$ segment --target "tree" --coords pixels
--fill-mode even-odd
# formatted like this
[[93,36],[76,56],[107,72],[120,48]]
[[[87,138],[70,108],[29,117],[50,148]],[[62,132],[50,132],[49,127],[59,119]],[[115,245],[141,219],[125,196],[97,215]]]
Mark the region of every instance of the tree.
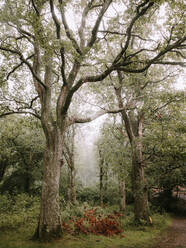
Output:
[[42,159],[44,148],[44,138],[42,134],[40,124],[34,119],[30,117],[24,118],[13,116],[15,117],[6,117],[4,121],[0,122],[1,129],[0,134],[0,148],[1,166],[7,165],[5,169],[5,167],[1,168],[4,169],[4,175],[2,178],[1,188],[1,192],[17,193],[24,192],[30,194],[38,194],[40,191],[39,187],[41,184],[41,173]]
[[71,126],[71,128],[66,132],[64,146],[65,147],[63,153],[68,167],[69,175],[69,186],[68,184],[69,195],[68,193],[69,198],[68,200],[73,204],[77,203],[76,202],[76,195],[75,178],[75,174],[76,174],[74,161],[75,153],[75,149],[74,145],[75,141],[75,126]]
[[126,135],[122,128],[124,127],[119,123],[115,124],[105,124],[102,129],[101,135],[97,143],[99,156],[100,180],[100,204],[103,205],[104,196],[107,192],[108,184],[112,184],[110,178],[112,173],[117,179],[119,196],[120,200],[120,209],[123,213],[126,208],[126,180],[129,174],[129,170],[131,162],[130,159],[130,150],[128,146],[128,143]]
[[[3,109],[1,116],[17,113],[29,113],[40,119],[46,140],[46,147],[44,155],[44,165],[40,217],[35,236],[41,240],[49,240],[53,237],[60,237],[62,232],[58,194],[64,142],[64,135],[67,128],[74,123],[83,123],[88,122],[106,113],[115,113],[122,110],[104,110],[88,118],[76,118],[68,114],[75,93],[85,84],[101,81],[116,71],[122,71],[126,73],[141,73],[149,69],[154,64],[171,65],[184,64],[179,60],[166,60],[166,54],[175,53],[182,57],[182,51],[186,38],[180,28],[183,22],[180,16],[180,23],[176,26],[172,25],[169,33],[169,37],[162,42],[161,38],[157,38],[163,44],[156,47],[149,40],[148,50],[143,42],[142,48],[130,52],[130,44],[134,35],[140,40],[148,41],[133,32],[141,17],[147,24],[152,19],[153,15],[160,6],[158,1],[153,0],[135,1],[123,1],[123,7],[127,10],[119,14],[117,18],[111,16],[109,21],[105,21],[105,14],[112,4],[122,3],[112,0],[98,1],[94,0],[73,2],[60,0],[56,1],[50,0],[20,1],[7,0],[2,3],[0,20],[1,26],[0,48],[2,55],[2,61],[3,65],[1,75],[4,81],[23,85],[15,88],[21,92],[21,87],[26,84],[35,88],[35,93],[28,97],[19,94],[14,99],[14,104],[10,104],[4,93],[4,101],[7,107]],[[111,28],[116,24],[123,33],[112,37],[115,43],[113,51],[114,57],[108,59],[105,36],[100,27],[104,25],[108,28],[106,34],[112,33]],[[76,13],[78,28],[73,30],[69,27],[66,15],[68,8],[75,9]],[[124,26],[121,22],[124,13],[128,15],[128,20]],[[182,0],[173,7],[180,8]]]
[[146,128],[145,133],[144,146],[145,150],[144,152],[146,157],[149,157],[147,164],[147,172],[149,183],[152,188],[157,188],[164,192],[167,196],[171,197],[174,189],[178,186],[185,186],[186,183],[185,178],[186,173],[185,166],[185,152],[184,154],[185,146],[185,139],[184,135],[185,131],[184,120],[184,92],[171,92],[170,97],[174,100],[171,104],[167,104],[167,99],[165,99],[164,94],[159,97],[159,102],[162,102],[162,107],[157,116],[151,120],[151,124],[154,128]]

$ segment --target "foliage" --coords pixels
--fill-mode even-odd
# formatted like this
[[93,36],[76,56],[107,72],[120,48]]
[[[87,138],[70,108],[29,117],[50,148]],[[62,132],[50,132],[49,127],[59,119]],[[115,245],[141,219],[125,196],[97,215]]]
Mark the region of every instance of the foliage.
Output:
[[[184,57],[183,50],[185,42],[183,8],[180,0],[179,5],[175,7],[175,2],[168,1],[166,15],[164,19],[165,26],[158,27],[159,13],[166,1],[117,1],[108,0],[102,1],[89,1],[86,5],[86,1],[59,1],[59,5],[55,0],[47,1],[43,0],[35,1],[17,1],[9,0],[1,2],[0,19],[0,46],[2,66],[0,73],[0,77],[3,82],[2,86],[6,81],[6,89],[1,91],[1,102],[3,106],[0,117],[17,113],[33,115],[41,120],[46,140],[45,160],[43,174],[43,189],[42,206],[51,206],[41,209],[38,238],[44,235],[44,230],[52,234],[54,226],[60,227],[58,198],[59,192],[59,178],[62,161],[62,155],[66,128],[75,123],[89,122],[97,118],[100,114],[86,118],[72,116],[70,112],[74,96],[81,87],[89,82],[94,83],[102,81],[107,78],[113,79],[119,71],[123,71],[124,75],[134,73],[146,77],[149,67],[153,68],[158,64],[162,66],[184,65]],[[134,196],[139,194],[143,185],[137,180],[133,180]],[[135,122],[130,118],[129,122],[134,126],[143,119],[143,115],[136,115]],[[72,17],[69,23],[67,17],[70,9],[77,21],[71,26]],[[29,173],[25,172],[28,180],[24,183],[25,191],[29,192]],[[19,179],[18,174],[25,179],[25,174],[17,173],[18,169],[10,179]],[[101,115],[118,111],[107,111],[103,106]],[[137,130],[135,127],[130,136],[132,144],[132,138]],[[23,168],[25,164],[19,161],[18,165]],[[112,15],[108,11],[112,9],[116,14]],[[157,31],[161,32],[166,35],[156,35]],[[141,156],[136,165],[143,161]],[[5,183],[4,189],[8,188],[9,183]],[[115,5],[122,5],[115,10]],[[131,95],[137,98],[142,95]],[[23,191],[20,186],[17,191]],[[134,108],[130,113],[135,114]],[[139,88],[135,86],[135,93]],[[114,100],[108,109],[113,106]],[[107,84],[108,89],[113,88]],[[116,85],[115,90],[120,90]],[[28,97],[24,92],[29,92]],[[129,98],[126,103],[131,103]],[[56,201],[50,196],[55,196]],[[101,88],[102,93],[106,92]],[[3,169],[1,174],[5,174]],[[55,220],[59,220],[57,225]],[[128,93],[126,90],[126,98]]]
[[159,188],[159,189],[171,192],[176,186],[183,186],[186,184],[185,177],[186,179],[185,158],[185,129],[184,125],[185,119],[183,108],[184,108],[184,102],[181,97],[181,101],[170,104],[160,111],[161,115],[160,119],[154,118],[151,123],[151,127],[146,129],[146,136],[144,141],[146,156],[149,156],[146,173],[147,172],[149,184],[151,188]]
[[14,196],[6,195],[0,195],[0,230],[4,230],[15,229],[21,226],[28,225],[35,225],[39,212],[39,200],[37,197],[29,196],[25,194],[19,194]]
[[95,205],[98,204],[99,200],[99,194],[98,187],[83,187],[83,186],[77,189],[77,200],[82,203],[87,202],[91,205]]
[[[131,211],[131,207],[128,207],[127,216],[123,217],[119,221],[122,229],[124,229],[124,237],[121,235],[108,236],[91,234],[87,235],[83,234],[73,235],[69,232],[64,234],[62,239],[56,240],[50,244],[48,243],[41,244],[41,243],[31,241],[30,237],[31,237],[34,231],[36,221],[38,213],[39,203],[37,198],[29,197],[23,194],[14,199],[8,195],[4,196],[0,195],[0,202],[4,202],[3,207],[4,210],[0,211],[4,221],[6,220],[6,225],[0,227],[0,247],[5,248],[42,248],[46,247],[51,248],[58,248],[62,247],[67,248],[101,248],[105,247],[112,248],[114,243],[114,248],[126,247],[151,248],[156,236],[158,238],[161,232],[170,225],[170,217],[167,215],[162,215],[156,214],[152,215],[153,225],[144,227],[143,228],[132,225],[132,221],[133,215]],[[102,209],[99,207],[94,208],[96,216],[100,215],[105,217],[115,209],[115,208]],[[13,200],[15,209],[20,210],[17,214],[18,218],[16,219],[14,214],[7,208],[6,217],[3,212],[9,204],[11,207]],[[71,219],[71,216],[75,216],[76,220],[81,216],[72,211],[76,211],[76,207],[69,207],[68,209],[69,215],[69,219],[64,220],[67,222]],[[85,204],[78,206],[78,212],[84,213],[86,206],[86,210],[92,210],[91,206]],[[15,222],[15,228],[12,224],[11,217]],[[21,200],[24,203],[19,206]],[[68,225],[72,228],[72,222]],[[21,214],[22,209],[24,214],[22,216]],[[26,211],[24,210],[23,205],[25,206]]]
[[43,156],[44,138],[40,126],[37,121],[27,117],[23,118],[14,116],[14,118],[7,117],[5,122],[3,119],[0,123],[1,127],[0,136],[0,163],[6,162],[6,169],[2,178],[1,188],[1,192],[17,193],[24,192],[35,194],[39,194],[40,190],[39,189],[41,185],[41,161]]
[[120,225],[119,221],[119,217],[121,217],[121,213],[117,213],[106,215],[106,216],[98,212],[96,208],[94,209],[87,209],[84,206],[84,210],[83,217],[74,218],[72,215],[72,217],[69,221],[69,223],[63,222],[63,229],[66,231],[77,234],[82,233],[86,234],[87,235],[91,233],[98,235],[112,236],[116,234],[120,234],[123,232]]

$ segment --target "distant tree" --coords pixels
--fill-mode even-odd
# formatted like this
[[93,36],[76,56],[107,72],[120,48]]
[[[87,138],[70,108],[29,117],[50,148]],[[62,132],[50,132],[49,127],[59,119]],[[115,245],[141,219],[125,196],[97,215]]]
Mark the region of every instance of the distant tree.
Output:
[[109,124],[103,126],[101,134],[98,143],[99,166],[100,172],[100,204],[103,205],[104,196],[107,192],[107,185],[111,183],[110,176],[110,170],[114,174],[117,179],[118,183],[118,189],[120,201],[120,210],[125,212],[126,204],[126,179],[129,174],[129,170],[131,162],[130,157],[130,149],[128,145],[128,141],[125,132],[120,124]]
[[14,193],[24,192],[30,194],[38,194],[38,190],[41,184],[41,170],[42,160],[44,149],[44,139],[41,128],[37,121],[36,121],[31,118],[22,118],[13,116],[12,118],[6,116],[6,121],[0,122],[1,127],[0,136],[0,153],[1,161],[0,159],[1,166],[6,165],[2,179],[1,186],[1,192],[5,192]]

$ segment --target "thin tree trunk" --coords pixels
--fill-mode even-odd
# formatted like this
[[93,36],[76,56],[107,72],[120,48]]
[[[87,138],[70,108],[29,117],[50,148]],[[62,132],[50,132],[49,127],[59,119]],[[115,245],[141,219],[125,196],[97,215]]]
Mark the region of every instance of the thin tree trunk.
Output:
[[103,174],[104,176],[103,168],[102,164],[100,164],[100,206],[103,207]]
[[30,194],[30,190],[31,178],[30,170],[30,166],[32,163],[33,154],[30,150],[29,157],[29,161],[25,163],[26,169],[25,184],[25,193],[26,191],[29,195]]
[[75,204],[76,202],[76,195],[75,180],[75,172],[74,163],[72,163],[71,166],[70,170],[71,174],[70,181],[71,195],[71,200],[72,204]]
[[120,192],[120,211],[123,212],[126,210],[126,196],[125,183],[125,179],[121,179],[119,183],[120,188],[119,186]]
[[3,177],[5,173],[6,169],[8,166],[8,160],[6,159],[3,160],[3,158],[0,164],[0,183],[3,179]]

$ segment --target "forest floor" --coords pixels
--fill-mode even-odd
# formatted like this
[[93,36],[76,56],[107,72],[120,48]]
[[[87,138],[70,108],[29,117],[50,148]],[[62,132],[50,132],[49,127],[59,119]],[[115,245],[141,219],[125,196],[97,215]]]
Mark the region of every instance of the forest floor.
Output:
[[161,237],[157,239],[157,243],[156,244],[153,248],[186,248],[186,217],[177,217],[177,216],[173,218],[172,224],[167,230]]

